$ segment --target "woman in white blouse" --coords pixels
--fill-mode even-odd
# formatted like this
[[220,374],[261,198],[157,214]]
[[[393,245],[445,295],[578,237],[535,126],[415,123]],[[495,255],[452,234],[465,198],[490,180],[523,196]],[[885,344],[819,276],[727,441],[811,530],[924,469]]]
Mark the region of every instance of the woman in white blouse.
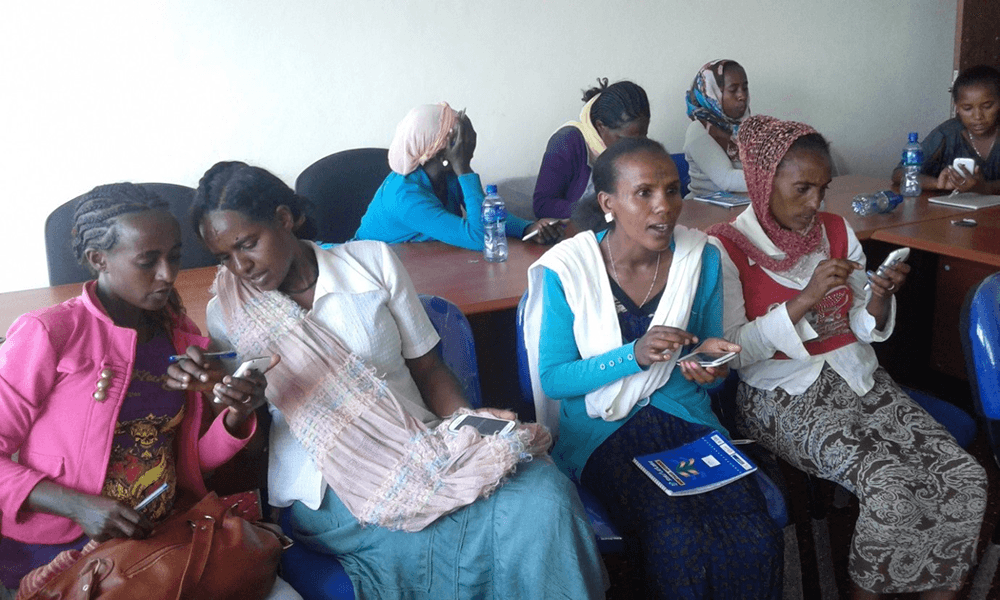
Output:
[[971,568],[985,506],[986,482],[984,469],[954,441],[945,429],[911,400],[878,364],[870,342],[885,340],[892,332],[895,313],[894,294],[905,281],[909,267],[903,263],[879,275],[865,272],[865,256],[855,235],[842,217],[818,211],[832,176],[827,140],[807,125],[757,115],[744,121],[737,136],[752,205],[731,223],[710,228],[722,253],[724,281],[724,329],[727,338],[743,347],[735,362],[741,378],[738,397],[740,426],[746,434],[803,471],[839,483],[858,496],[860,511],[853,538],[849,565],[855,598],[876,598],[881,594],[921,592],[921,598],[953,598]]
[[683,150],[688,163],[690,180],[688,197],[722,191],[745,193],[747,188],[736,145],[736,137],[741,120],[750,114],[749,106],[750,96],[746,72],[740,64],[731,60],[723,59],[708,63],[700,69],[685,97],[688,118],[692,121],[686,132]]

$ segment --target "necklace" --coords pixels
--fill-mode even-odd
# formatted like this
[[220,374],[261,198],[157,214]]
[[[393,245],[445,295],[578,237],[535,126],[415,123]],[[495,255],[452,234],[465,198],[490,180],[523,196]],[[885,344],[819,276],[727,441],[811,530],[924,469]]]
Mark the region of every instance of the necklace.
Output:
[[293,295],[305,292],[315,286],[318,281],[319,274],[318,265],[314,267],[315,269],[315,274],[310,283],[303,288],[294,290],[290,289],[285,292],[288,295]]
[[974,151],[979,157],[981,160],[986,161],[986,158],[990,155],[995,144],[997,139],[997,135],[995,132],[989,147],[986,152],[986,157],[979,151],[975,144],[974,140],[970,132],[966,131],[969,141],[970,145]]
[[[657,254],[657,260],[653,278],[646,294],[642,301],[638,306],[641,307],[645,305],[650,296],[658,277],[658,273],[662,251]],[[612,274],[617,285],[621,288],[621,284],[617,274],[615,262],[611,246],[610,238],[609,237],[607,245],[612,268]]]

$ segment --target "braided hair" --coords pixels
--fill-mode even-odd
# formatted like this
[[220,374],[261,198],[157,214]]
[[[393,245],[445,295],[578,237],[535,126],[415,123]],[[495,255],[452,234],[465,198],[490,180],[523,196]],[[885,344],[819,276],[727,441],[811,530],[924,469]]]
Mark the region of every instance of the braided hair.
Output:
[[[78,198],[74,214],[71,236],[71,245],[77,260],[93,274],[98,274],[89,262],[86,255],[88,250],[109,251],[116,246],[119,236],[117,224],[121,216],[153,210],[169,211],[169,204],[152,191],[132,183],[125,182],[98,186]],[[174,288],[160,317],[169,332],[169,326],[172,321],[171,315],[181,315],[185,312],[179,296]]]
[[649,118],[651,113],[647,95],[642,87],[630,81],[624,80],[608,85],[608,78],[598,78],[598,86],[585,91],[582,100],[586,102],[592,99],[595,95],[600,94],[599,98],[595,101],[590,113],[592,124],[596,126],[598,120],[610,129],[617,129],[639,118]]
[[255,222],[269,223],[274,219],[277,208],[283,205],[288,207],[296,224],[295,235],[301,239],[314,239],[318,232],[315,222],[307,215],[313,205],[309,200],[297,194],[280,179],[263,168],[251,166],[239,161],[227,161],[217,163],[207,171],[201,179],[196,191],[191,211],[191,224],[197,235],[201,238],[200,224],[207,213],[222,210],[237,211]]

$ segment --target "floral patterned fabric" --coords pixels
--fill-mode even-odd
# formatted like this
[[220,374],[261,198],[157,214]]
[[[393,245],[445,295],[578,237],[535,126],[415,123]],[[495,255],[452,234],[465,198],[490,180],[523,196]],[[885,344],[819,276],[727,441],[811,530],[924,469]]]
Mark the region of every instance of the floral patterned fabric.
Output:
[[841,484],[859,498],[860,511],[852,542],[849,571],[856,585],[880,594],[959,588],[973,563],[975,547],[986,504],[986,472],[937,421],[908,397],[881,367],[874,372],[875,385],[865,396],[858,396],[828,364],[803,395],[792,396],[780,388],[768,392],[741,383],[738,391],[739,425],[743,432],[802,471]]

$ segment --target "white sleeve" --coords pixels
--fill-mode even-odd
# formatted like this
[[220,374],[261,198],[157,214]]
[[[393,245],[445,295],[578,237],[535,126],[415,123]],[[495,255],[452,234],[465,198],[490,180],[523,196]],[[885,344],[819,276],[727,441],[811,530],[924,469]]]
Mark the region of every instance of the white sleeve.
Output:
[[[864,268],[853,271],[849,278],[849,282],[854,298],[850,313],[850,327],[859,341],[867,343],[884,341],[890,337],[894,329],[896,310],[896,298],[894,294],[891,298],[889,311],[884,330],[876,330],[876,319],[867,311],[867,305],[872,295],[871,289],[865,290],[865,286],[868,282],[866,273]],[[845,224],[848,238],[848,259],[866,266],[866,258],[860,243],[851,227]]]
[[440,340],[440,338],[425,311],[409,275],[396,255],[388,245],[380,244],[382,251],[382,260],[383,280],[389,292],[388,308],[396,321],[400,336],[402,356],[406,359],[413,359],[422,356],[434,348]]
[[683,150],[689,163],[695,163],[699,169],[720,189],[726,191],[747,193],[747,187],[743,170],[734,168],[729,157],[723,148],[716,142],[702,125],[696,121],[691,124],[687,131]]

